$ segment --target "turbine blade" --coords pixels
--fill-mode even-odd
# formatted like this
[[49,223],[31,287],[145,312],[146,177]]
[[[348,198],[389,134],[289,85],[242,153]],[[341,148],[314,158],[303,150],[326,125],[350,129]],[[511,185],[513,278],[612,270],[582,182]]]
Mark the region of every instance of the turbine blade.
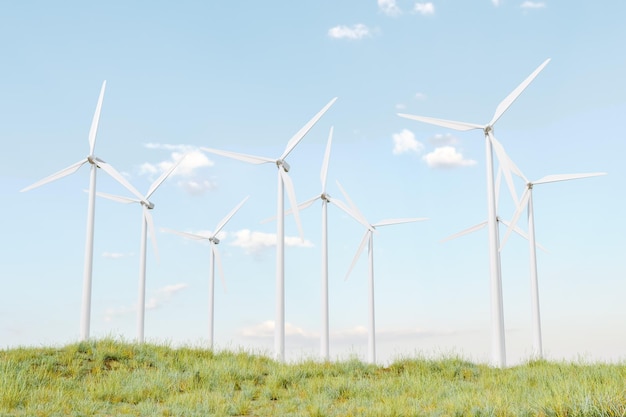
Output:
[[507,186],[515,204],[517,205],[518,201],[518,197],[516,192],[515,187],[511,173],[511,165],[509,162],[510,160],[504,149],[500,143],[496,139],[489,130],[488,136],[498,157],[499,164],[499,168],[504,176]]
[[442,243],[451,240],[455,239],[462,236],[473,232],[479,230],[483,228],[487,225],[487,221],[478,224],[452,235],[445,238],[440,241]]
[[507,169],[522,179],[523,179],[526,184],[529,181],[513,161],[508,155],[504,149],[502,145],[495,137],[492,130],[488,134],[490,138],[498,156],[498,160],[502,159],[501,163],[505,165]]
[[152,215],[147,207],[142,205],[144,217],[147,224],[148,229],[148,233],[151,238],[155,255],[158,263],[159,259],[159,256],[155,230]]
[[180,158],[166,171],[152,184],[145,197],[148,200],[156,190],[170,175],[180,164],[187,156],[190,153],[186,153]]
[[493,126],[497,121],[510,106],[528,86],[550,61],[550,59],[547,59],[529,76],[514,90],[499,104],[496,110],[492,119],[489,124],[489,126]]
[[219,251],[217,249],[217,245],[212,242],[211,241],[210,247],[211,245],[211,250],[213,254],[215,262],[215,264],[217,264],[218,273],[220,277],[221,282],[225,292],[227,292],[226,282],[224,278],[224,276],[221,258]]
[[183,237],[195,240],[207,240],[210,238],[209,237],[201,235],[195,234],[173,230],[171,229],[161,228],[161,232],[162,231],[169,233],[176,234]]
[[346,275],[345,280],[347,280],[348,279],[350,274],[359,258],[365,246],[368,241],[369,235],[373,231],[367,230],[364,235],[358,248],[354,258],[353,259],[352,263]]
[[133,203],[141,203],[141,200],[133,199],[128,197],[120,196],[102,192],[96,192],[96,195],[107,199],[126,204]]
[[466,131],[474,129],[484,129],[484,126],[476,124],[463,122],[453,121],[428,117],[412,115],[408,114],[398,113],[398,116],[405,118],[422,122],[429,124],[435,125],[452,129],[460,131]]
[[35,183],[20,190],[20,192],[25,192],[33,189],[45,184],[56,180],[71,174],[75,172],[83,165],[88,162],[86,158],[82,160],[67,167],[55,173],[50,175]]
[[212,234],[214,238],[222,229],[234,215],[242,206],[247,200],[248,200],[249,196],[246,196],[236,207],[232,209],[230,213],[219,222]]
[[322,194],[326,193],[327,174],[328,172],[330,155],[332,142],[332,139],[334,127],[331,126],[328,138],[327,146],[326,148],[320,176],[322,187]]
[[[514,226],[513,229],[516,233],[528,241],[528,237],[526,233],[517,226]],[[500,219],[499,221],[509,228],[511,227],[511,223],[508,222],[504,220]],[[546,252],[548,251],[543,247],[543,246],[536,242],[535,243],[536,247],[537,247]],[[502,250],[502,247],[499,249]]]
[[308,132],[313,126],[326,112],[334,103],[338,99],[335,97],[323,108],[306,124],[290,139],[283,153],[279,159],[284,160],[291,152]]
[[510,224],[506,232],[499,249],[501,252],[504,247],[517,223],[523,211],[527,206],[531,191],[531,189],[527,186],[525,191],[521,199],[513,216],[510,221]]
[[[311,206],[316,200],[320,199],[320,196],[317,196],[298,205],[298,210],[302,211],[303,210]],[[261,224],[271,222],[276,220],[276,216],[272,216],[272,217],[261,220]],[[291,215],[294,211],[290,208],[283,213],[286,215]]]
[[350,207],[348,214],[352,216],[356,220],[372,231],[374,230],[372,225],[368,222],[364,215],[360,212],[356,205],[354,204],[345,190],[341,185],[338,180],[336,182],[340,190],[347,202]]
[[340,200],[334,199],[329,199],[328,201],[332,204],[336,205],[339,208],[355,220],[361,224],[366,228],[369,230],[374,231],[374,228],[368,222],[363,220],[358,216],[348,207],[347,207],[345,203]]
[[281,165],[279,168],[279,174],[285,186],[292,210],[302,241],[304,241],[304,234],[302,226],[300,219],[297,201],[293,184],[290,177]]
[[[320,197],[322,196],[317,196],[315,197],[310,199],[299,204],[298,206],[298,210],[303,210],[309,207],[316,201],[322,198]],[[290,212],[288,213],[285,214],[291,214],[291,210],[287,210]]]
[[127,181],[125,177],[114,168],[110,165],[104,161],[98,158],[94,158],[97,166],[102,169],[119,183],[123,186],[139,199],[143,201],[146,199],[138,190]]
[[200,149],[204,151],[238,160],[253,164],[271,163],[275,163],[276,161],[275,159],[245,154],[213,149],[211,148],[201,147]]
[[538,180],[533,182],[533,184],[541,184],[560,181],[564,181],[592,177],[606,175],[608,173],[600,172],[598,173],[593,173],[571,174],[563,174],[549,175],[542,178]]
[[399,218],[395,219],[389,219],[383,220],[373,225],[375,227],[379,227],[391,225],[392,225],[415,222],[421,221],[428,220],[428,218]]
[[106,86],[106,79],[102,85],[100,93],[95,112],[93,117],[92,122],[90,129],[89,134],[90,155],[94,155],[95,145],[97,132],[102,105]]

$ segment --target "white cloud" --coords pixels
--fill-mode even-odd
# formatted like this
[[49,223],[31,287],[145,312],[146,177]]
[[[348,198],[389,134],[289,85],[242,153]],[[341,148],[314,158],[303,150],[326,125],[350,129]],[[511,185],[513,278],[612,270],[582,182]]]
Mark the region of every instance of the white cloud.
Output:
[[[253,232],[247,228],[234,233],[235,241],[231,243],[231,245],[243,248],[248,253],[260,254],[260,253],[269,248],[276,246],[277,239],[274,233]],[[303,241],[298,237],[293,237],[285,236],[285,246],[290,247],[313,247],[313,243],[308,240]]]
[[[429,330],[418,328],[398,328],[394,329],[390,328],[382,328],[376,330],[377,341],[405,341],[413,339],[421,339],[427,337],[438,335],[453,335],[455,331],[443,329],[433,330]],[[368,329],[364,326],[355,326],[355,327],[332,332],[332,338],[343,344],[350,343],[360,343],[366,340],[368,333]]]
[[442,146],[422,157],[430,168],[450,168],[470,166],[475,165],[477,161],[466,159],[464,159],[463,155],[451,146]]
[[177,284],[169,285],[161,288],[156,291],[153,297],[150,298],[146,303],[146,310],[156,309],[161,307],[165,304],[170,301],[175,294],[188,287],[188,284],[184,283],[179,283]]
[[[241,336],[248,338],[268,339],[274,337],[275,322],[272,320],[268,320],[253,326],[243,328],[240,332]],[[308,332],[301,328],[287,322],[285,325],[285,336],[295,336],[307,339],[316,339],[320,336],[314,333]]]
[[415,99],[420,100],[425,100],[427,98],[426,94],[419,92],[418,91],[415,95]]
[[215,181],[207,179],[203,179],[193,178],[195,179],[179,180],[176,185],[183,189],[188,193],[192,195],[198,195],[202,194],[206,192],[217,188],[217,184]]
[[366,25],[362,24],[357,24],[350,27],[343,25],[339,25],[329,29],[328,34],[329,37],[337,39],[348,39],[357,40],[371,35],[371,31]]
[[544,2],[526,1],[525,1],[519,6],[523,9],[536,9],[545,8],[546,4]]
[[424,3],[419,3],[419,2],[415,4],[413,11],[416,13],[423,15],[423,16],[434,15],[435,11],[435,8],[433,3],[432,2]]
[[184,157],[176,169],[172,172],[171,177],[180,177],[176,185],[190,194],[197,195],[216,188],[217,184],[213,180],[202,178],[199,172],[202,168],[212,167],[215,164],[206,155],[198,149],[189,145],[179,144],[175,145],[169,144],[148,143],[143,145],[148,149],[159,150],[165,150],[170,152],[170,158],[166,160],[153,164],[148,162],[143,163],[139,169],[140,175],[146,175],[152,179],[156,179],[160,174],[170,169],[173,165]]
[[365,339],[368,334],[368,329],[364,326],[356,326],[356,327],[348,329],[341,330],[333,332],[333,338],[340,339],[338,340],[345,339],[351,339],[349,340],[358,339]]
[[384,13],[389,16],[397,16],[401,14],[403,14],[402,13],[401,9],[397,6],[396,1],[397,0],[377,0],[378,5],[380,10]]
[[406,105],[401,103],[399,103],[395,105],[395,108],[399,110],[403,110],[406,109]]
[[[175,294],[188,287],[188,284],[184,283],[177,283],[179,284],[168,285],[159,289],[154,292],[154,295],[147,300],[145,306],[146,310],[156,309],[161,307],[171,300]],[[110,322],[113,318],[130,314],[133,314],[137,312],[137,305],[130,307],[124,307],[110,308],[105,311],[105,321]]]
[[102,255],[104,258],[111,259],[119,259],[130,256],[133,256],[133,253],[125,253],[107,252],[103,252]]
[[500,0],[492,0],[492,2],[494,5],[494,6],[498,7],[500,4]]
[[408,152],[412,152],[419,153],[423,148],[423,144],[415,139],[415,135],[407,129],[403,129],[400,133],[393,134],[392,136],[394,144],[393,153],[395,155],[397,155]]
[[196,170],[200,168],[213,166],[214,164],[204,153],[197,149],[184,152],[175,151],[171,153],[171,159],[152,164],[147,162],[142,164],[140,167],[140,174],[146,174],[153,175],[162,173],[170,169],[173,165],[184,157],[176,169],[171,174],[172,177],[178,176],[187,177],[193,176]]
[[430,138],[428,141],[436,146],[454,145],[459,143],[458,139],[453,135],[449,133],[445,133],[447,134],[437,134]]

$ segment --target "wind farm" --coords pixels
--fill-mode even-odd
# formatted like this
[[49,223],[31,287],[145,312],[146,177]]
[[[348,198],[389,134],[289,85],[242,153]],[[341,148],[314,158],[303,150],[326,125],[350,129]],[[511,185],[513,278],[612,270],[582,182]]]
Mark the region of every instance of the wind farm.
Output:
[[[619,213],[626,147],[620,125],[625,109],[624,63],[619,54],[625,5],[564,5],[549,1],[464,3],[379,1],[291,5],[207,3],[137,5],[113,3],[31,8],[17,3],[6,8],[0,31],[7,41],[0,85],[0,191],[3,249],[0,253],[0,338],[3,347],[54,346],[115,336],[147,347],[165,340],[173,346],[197,346],[206,351],[252,351],[287,363],[302,360],[336,362],[351,358],[384,366],[400,358],[438,357],[454,351],[469,361],[507,370],[530,359],[619,362],[626,351],[623,263],[625,221]],[[396,217],[429,221],[376,228],[376,220]],[[480,221],[480,231],[441,243],[441,239]],[[370,302],[368,243],[373,250],[375,285]],[[544,177],[552,173],[607,173],[575,182],[575,176]],[[215,236],[216,225],[246,196],[250,196]],[[212,287],[222,264],[227,291]],[[218,240],[183,237],[162,228]],[[550,252],[532,254],[537,241]],[[343,185],[356,205],[348,202],[336,181]],[[375,304],[375,327],[370,324],[370,305]]]
[[[533,185],[602,175],[603,173],[549,176],[530,183],[513,162],[493,134],[493,125],[550,61],[546,60],[510,94],[499,105],[492,120],[485,126],[405,114],[398,114],[406,118],[457,130],[482,129],[485,133],[488,201],[488,220],[454,235],[447,239],[461,236],[489,225],[489,251],[490,255],[492,311],[492,365],[499,367],[506,367],[499,234],[499,223],[503,222],[508,228],[503,245],[513,230],[529,241],[531,248],[531,278],[533,314],[533,353],[543,358],[539,314],[533,213],[531,192]],[[318,200],[322,201],[322,271],[320,359],[330,361],[330,332],[328,282],[329,278],[327,204],[332,201],[347,215],[365,227],[365,232],[346,275],[347,280],[364,249],[368,246],[368,293],[367,362],[376,364],[376,345],[373,235],[379,227],[421,221],[427,218],[399,218],[370,223],[361,212],[337,180],[337,184],[347,203],[331,198],[326,190],[333,132],[331,127],[323,159],[320,177],[322,188],[320,194],[302,203],[297,203],[294,184],[289,175],[291,168],[285,159],[296,147],[335,102],[335,97],[315,115],[290,139],[281,155],[276,159],[229,151],[200,147],[202,151],[254,164],[274,163],[278,169],[277,229],[275,244],[276,248],[275,319],[273,323],[275,346],[274,358],[280,362],[285,362],[285,214],[294,215],[301,242],[306,242],[299,212]],[[123,176],[101,160],[93,157],[95,138],[106,83],[103,85],[89,135],[90,157],[21,190],[26,191],[71,174],[88,161],[93,165],[89,193],[88,230],[86,265],[92,263],[94,203],[90,200],[97,195],[122,203],[139,203],[142,207],[142,224],[140,254],[137,339],[140,344],[144,342],[146,302],[146,249],[148,232],[152,238],[155,255],[158,256],[155,229],[150,211],[155,207],[149,199],[152,195],[180,165],[188,154],[181,155],[154,181],[145,196],[137,191]],[[216,237],[249,197],[245,198],[223,219],[209,236],[167,229],[163,230],[189,238],[208,240],[211,246],[209,285],[209,327],[208,346],[212,349],[214,345],[214,285],[215,263],[224,283],[221,258],[215,247],[220,240]],[[95,167],[103,167],[115,179],[135,196],[131,198],[95,191]],[[503,221],[498,214],[497,206],[502,175],[505,177],[513,202],[517,207],[511,223]],[[529,237],[516,226],[522,209],[527,206],[529,215]],[[520,202],[515,191],[513,173],[525,180],[527,185]],[[81,340],[89,339],[89,335],[83,311],[81,330]],[[492,156],[494,150],[498,157],[498,176],[494,178],[494,162]],[[285,213],[284,205],[285,188],[292,208]],[[92,277],[85,275],[85,282],[90,282]]]

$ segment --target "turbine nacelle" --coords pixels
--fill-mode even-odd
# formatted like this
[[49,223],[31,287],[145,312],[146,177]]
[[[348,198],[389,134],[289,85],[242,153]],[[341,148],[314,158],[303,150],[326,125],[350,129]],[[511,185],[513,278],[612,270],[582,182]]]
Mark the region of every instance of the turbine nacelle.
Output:
[[154,203],[151,202],[146,200],[142,200],[141,202],[140,200],[140,204],[144,206],[145,207],[150,210],[154,209],[155,206]]
[[277,167],[279,168],[282,166],[285,172],[289,172],[290,168],[290,166],[286,161],[278,159],[276,162]]
[[322,193],[320,196],[320,199],[328,203],[330,202],[330,195],[326,193]]
[[214,244],[219,244],[220,242],[220,240],[216,237],[214,236],[208,239],[208,240]]

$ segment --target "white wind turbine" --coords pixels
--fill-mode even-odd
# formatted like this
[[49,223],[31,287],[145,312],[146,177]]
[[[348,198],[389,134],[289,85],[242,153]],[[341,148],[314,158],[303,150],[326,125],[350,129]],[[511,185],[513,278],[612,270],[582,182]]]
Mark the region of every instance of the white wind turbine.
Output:
[[369,316],[368,339],[368,362],[372,364],[376,362],[375,335],[375,323],[374,278],[373,235],[377,227],[393,225],[427,220],[427,218],[404,218],[383,220],[374,224],[369,223],[347,194],[339,182],[336,183],[339,187],[351,210],[347,212],[357,221],[367,228],[352,263],[346,275],[347,279],[359,258],[366,244],[368,244],[369,277],[368,281],[369,291]]
[[534,355],[539,358],[543,357],[539,296],[537,265],[535,245],[534,214],[533,210],[532,193],[533,187],[536,185],[554,182],[571,180],[606,175],[606,173],[561,174],[559,175],[549,175],[535,181],[529,181],[520,171],[519,175],[523,178],[526,183],[526,187],[509,227],[504,237],[500,250],[505,245],[521,214],[525,208],[527,209],[528,221],[528,236],[530,251],[530,270],[531,292],[532,324],[533,346]]
[[[504,326],[504,321],[500,259],[499,252],[497,218],[495,198],[493,160],[493,149],[499,156],[503,151],[502,146],[496,139],[493,133],[494,125],[504,113],[548,63],[551,59],[547,59],[497,106],[495,113],[490,122],[486,125],[454,121],[404,114],[397,114],[402,117],[456,130],[463,131],[478,129],[483,131],[485,138],[486,160],[487,192],[489,241],[492,324],[492,362],[499,367],[506,367],[506,356]],[[510,188],[513,188],[511,172],[505,168],[503,172]]]
[[338,98],[334,98],[321,110],[290,139],[282,155],[277,159],[225,151],[202,147],[201,150],[254,164],[273,163],[278,167],[277,225],[276,290],[275,344],[275,358],[283,363],[285,356],[285,351],[284,347],[285,337],[284,292],[284,187],[286,189],[297,225],[303,239],[303,233],[300,221],[295,192],[292,181],[288,174],[290,167],[285,159],[293,150],[313,126],[335,102]]
[[147,243],[147,236],[149,231],[152,241],[155,254],[158,258],[158,250],[156,240],[156,236],[151,211],[155,206],[149,199],[158,188],[178,166],[187,155],[187,153],[181,157],[151,185],[145,196],[133,189],[129,190],[138,198],[131,198],[99,192],[96,195],[122,203],[137,203],[141,205],[142,209],[142,224],[140,254],[139,286],[138,291],[138,321],[137,323],[138,343],[144,343],[145,325],[145,304],[146,282],[146,265]]
[[[327,209],[328,203],[332,203],[348,214],[353,216],[349,208],[341,201],[331,197],[326,191],[327,178],[333,134],[333,127],[331,127],[320,175],[322,188],[320,194],[298,205],[298,210],[303,210],[309,207],[318,200],[321,200],[322,204],[322,274],[321,278],[322,294],[321,312],[322,320],[322,329],[320,345],[320,354],[323,359],[327,361],[330,359],[329,350],[329,312],[328,279],[328,238],[327,215]],[[284,214],[290,214],[293,210],[287,210]]]
[[[440,241],[441,243],[446,242],[482,229],[487,226],[488,222],[484,221],[445,238]],[[499,223],[502,223],[505,227],[509,228],[528,241],[528,236],[518,227],[503,219],[497,214],[498,230],[499,233]],[[499,165],[495,186],[496,200],[496,213],[498,204],[501,178],[501,174],[503,170],[502,165]],[[521,174],[521,173],[510,159],[507,161],[502,161],[499,163],[508,163],[510,164],[509,168],[515,172]],[[515,202],[517,204],[514,188],[511,188],[510,191]],[[536,244],[540,249],[545,250],[540,244]],[[503,249],[501,245],[500,250]]]
[[136,191],[133,187],[117,170],[107,163],[94,155],[98,125],[106,86],[106,80],[102,85],[99,97],[88,136],[89,146],[89,155],[85,158],[21,190],[23,192],[33,189],[45,184],[59,179],[74,173],[87,162],[91,165],[88,204],[84,268],[83,275],[82,305],[81,310],[80,340],[83,341],[89,338],[90,332],[91,298],[93,259],[94,225],[95,213],[96,177],[96,169],[101,168],[122,185],[132,192]]
[[220,221],[214,230],[209,236],[190,233],[166,229],[162,230],[172,233],[191,239],[200,240],[207,240],[210,244],[211,249],[210,264],[209,289],[209,348],[213,349],[214,329],[214,288],[215,264],[217,264],[218,269],[223,285],[225,286],[221,260],[217,246],[220,242],[217,236],[228,222],[247,200],[250,197],[245,197],[229,214]]

